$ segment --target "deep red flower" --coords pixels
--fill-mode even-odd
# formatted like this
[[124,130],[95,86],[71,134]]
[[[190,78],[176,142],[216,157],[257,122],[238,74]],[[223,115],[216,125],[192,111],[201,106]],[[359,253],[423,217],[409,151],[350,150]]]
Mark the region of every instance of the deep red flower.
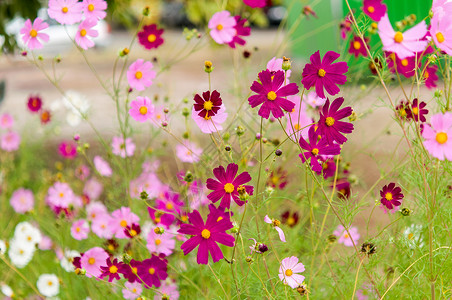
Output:
[[283,224],[287,224],[289,227],[293,227],[298,223],[299,217],[299,216],[297,212],[292,212],[288,210],[284,212],[281,217],[281,221]]
[[133,223],[132,226],[126,226],[124,230],[125,235],[130,238],[134,238],[138,236],[141,232],[141,229],[139,224],[135,223]]
[[322,174],[324,179],[335,176],[336,168],[336,164],[334,160],[333,159],[329,159],[321,158],[322,171],[316,173],[321,174]]
[[136,282],[141,282],[137,275],[138,273],[138,268],[140,268],[142,262],[132,259],[129,264],[125,264],[121,265],[120,272],[124,277],[126,279],[131,283]]
[[[336,180],[336,190],[338,194],[338,197],[344,200],[348,199],[350,197],[351,193],[351,185],[347,178],[341,178]],[[333,186],[335,185],[331,185],[331,189]]]
[[110,256],[106,261],[107,265],[108,266],[101,266],[100,268],[102,272],[100,276],[101,279],[107,276],[108,276],[108,281],[111,282],[115,279],[118,280],[120,279],[119,272],[122,267],[124,264],[123,262],[119,262],[116,258],[112,261]]
[[436,82],[437,80],[438,82],[438,76],[436,73],[438,69],[438,66],[434,65],[430,65],[428,66],[427,66],[423,74],[424,80],[425,78],[425,84],[427,88],[431,89],[437,87]]
[[261,71],[258,75],[261,83],[254,81],[250,89],[259,95],[253,95],[248,98],[249,103],[252,108],[262,105],[259,110],[258,114],[263,118],[268,119],[271,112],[275,118],[280,118],[284,116],[283,109],[289,112],[293,110],[295,106],[294,103],[284,98],[285,97],[297,94],[299,91],[297,86],[294,82],[283,86],[285,75],[283,71],[277,71],[273,73],[269,69]]
[[405,119],[410,111],[410,107],[408,103],[409,102],[405,102],[402,100],[395,108],[396,112],[400,118]]
[[244,189],[250,195],[252,195],[254,189],[252,185],[243,185],[251,181],[251,177],[248,172],[243,172],[237,176],[238,165],[234,163],[230,163],[227,167],[226,172],[223,165],[213,169],[213,173],[217,180],[209,178],[206,182],[206,187],[211,190],[214,190],[206,197],[214,203],[221,199],[220,205],[219,206],[226,209],[230,209],[231,197],[240,207],[246,202],[240,200],[238,188]]
[[246,27],[243,25],[247,22],[247,18],[243,18],[242,20],[240,16],[235,16],[236,24],[234,27],[236,30],[236,35],[234,36],[232,41],[227,44],[232,48],[234,48],[237,46],[234,44],[245,45],[246,41],[239,36],[249,36],[251,32],[251,28],[250,27]]
[[273,188],[277,188],[281,190],[284,189],[288,182],[287,179],[288,172],[281,167],[278,167],[277,169],[271,172],[267,181],[267,185],[273,187]]
[[429,112],[426,108],[425,110],[426,104],[425,102],[421,102],[419,103],[417,98],[415,98],[412,103],[411,108],[410,110],[407,110],[407,118],[409,119],[413,119],[416,121],[426,122],[426,120],[425,115]]
[[166,279],[168,277],[167,270],[167,265],[168,261],[159,257],[152,253],[152,257],[149,259],[143,260],[138,267],[138,275],[144,284],[145,288],[150,288],[153,286],[157,287],[157,288],[161,286],[161,281]]
[[195,111],[199,111],[198,115],[203,118],[207,119],[212,116],[216,115],[222,104],[222,100],[218,91],[214,90],[211,94],[209,90],[203,93],[202,94],[202,99],[200,95],[196,94],[194,98],[195,103],[194,106]]
[[339,110],[340,106],[344,103],[344,98],[338,97],[332,103],[330,108],[330,102],[328,98],[320,113],[320,119],[318,123],[318,132],[323,138],[324,136],[330,145],[335,141],[340,144],[346,143],[347,139],[342,133],[348,134],[352,132],[354,128],[353,124],[341,121],[340,120],[351,115],[352,113],[352,107],[346,107]]
[[395,183],[390,183],[389,185],[385,185],[380,192],[381,199],[381,203],[388,209],[390,210],[396,207],[401,205],[401,200],[402,200],[404,196],[401,192],[401,188],[400,187],[396,187]]
[[[367,52],[365,47],[361,38],[357,36],[354,36],[350,43],[350,47],[348,52],[356,57],[357,57],[360,55],[367,57]],[[368,44],[369,38],[364,38],[365,41],[368,46]]]
[[306,64],[303,70],[302,76],[303,78],[301,82],[307,90],[315,86],[315,90],[318,96],[325,99],[324,89],[331,95],[336,95],[340,90],[337,85],[342,85],[347,81],[347,77],[343,74],[349,70],[346,62],[340,62],[332,63],[341,55],[333,51],[328,51],[321,61],[319,50],[310,56],[310,64]]
[[38,96],[30,96],[28,99],[27,105],[30,111],[33,113],[39,112],[42,107],[42,99]]
[[147,25],[143,27],[143,30],[138,33],[138,37],[139,43],[145,47],[147,49],[158,48],[162,43],[163,45],[164,40],[162,36],[164,29],[157,29],[157,25],[155,24],[150,24],[152,25]]

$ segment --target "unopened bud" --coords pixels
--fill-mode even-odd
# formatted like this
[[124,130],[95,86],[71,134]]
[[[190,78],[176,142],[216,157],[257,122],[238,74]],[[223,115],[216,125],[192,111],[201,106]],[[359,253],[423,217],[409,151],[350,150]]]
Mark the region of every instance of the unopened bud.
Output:
[[146,191],[142,191],[140,195],[140,198],[143,200],[147,200],[148,198],[148,193]]
[[160,234],[160,235],[164,233],[165,231],[163,227],[157,227],[155,228],[154,229],[154,233],[159,234]]
[[75,272],[76,275],[84,275],[86,274],[86,270],[78,268],[76,268],[74,272]]
[[145,16],[149,16],[150,12],[150,8],[151,7],[147,6],[143,9],[142,14]]
[[214,69],[211,61],[205,61],[204,64],[205,68],[205,72],[207,73],[211,73],[213,70]]
[[193,181],[194,179],[193,174],[189,171],[187,171],[184,177],[184,181],[185,181],[189,183]]
[[403,216],[410,216],[412,212],[413,211],[408,208],[402,208],[400,212],[402,215]]
[[285,58],[287,57],[283,56],[283,59],[282,68],[285,72],[286,71],[291,69],[291,65],[290,58]]

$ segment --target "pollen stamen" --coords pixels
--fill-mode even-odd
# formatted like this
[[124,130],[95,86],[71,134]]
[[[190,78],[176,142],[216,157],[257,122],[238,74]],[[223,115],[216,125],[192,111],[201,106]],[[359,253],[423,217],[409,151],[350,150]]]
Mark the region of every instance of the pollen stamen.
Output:
[[[37,37],[38,33],[35,29],[31,29],[29,35],[33,38]],[[33,104],[35,100],[33,100],[32,102]]]
[[318,72],[318,76],[320,77],[324,77],[326,75],[326,71],[323,69],[319,69]]
[[157,38],[154,34],[152,34],[148,35],[148,38],[147,38],[150,43],[151,43],[155,42]]
[[233,184],[231,183],[226,183],[224,186],[224,188],[225,192],[230,194],[231,193],[233,192],[235,188]]
[[439,33],[436,33],[436,36],[437,40],[439,43],[443,43],[445,40],[444,36],[441,32],[437,32]]
[[335,122],[335,119],[331,117],[327,117],[325,121],[325,124],[330,127],[331,126],[333,126]]
[[267,95],[267,99],[271,101],[275,100],[277,97],[277,95],[274,91],[270,91]]
[[448,138],[448,135],[444,132],[440,132],[436,134],[436,140],[439,144],[443,144],[447,142]]
[[401,43],[403,40],[403,34],[399,31],[395,33],[394,37],[394,41],[397,43]]
[[204,229],[201,233],[201,236],[205,239],[209,239],[211,235],[210,231],[208,229]]

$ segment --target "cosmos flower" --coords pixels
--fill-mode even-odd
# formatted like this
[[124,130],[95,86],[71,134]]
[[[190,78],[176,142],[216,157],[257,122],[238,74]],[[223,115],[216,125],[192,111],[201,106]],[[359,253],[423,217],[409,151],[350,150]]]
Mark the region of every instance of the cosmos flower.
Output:
[[105,18],[107,14],[105,10],[107,9],[107,2],[103,0],[83,0],[82,5],[84,14],[87,19],[92,18],[100,20]]
[[19,134],[13,131],[10,131],[1,136],[0,144],[0,148],[5,151],[10,152],[18,150],[21,140],[21,138]]
[[14,125],[14,121],[13,117],[9,114],[7,113],[3,113],[0,117],[0,128],[8,129],[12,127]]
[[75,142],[71,141],[62,141],[58,147],[59,154],[63,157],[69,159],[74,159],[77,155],[77,145]]
[[167,281],[163,281],[161,287],[159,288],[159,292],[163,294],[160,294],[158,296],[156,292],[156,295],[154,297],[154,300],[167,299],[179,299],[179,294],[177,285],[175,283],[169,284],[168,285]]
[[161,193],[163,195],[159,195],[155,201],[156,210],[148,206],[148,212],[150,217],[156,224],[160,224],[165,225],[167,229],[172,225],[176,218],[175,215],[180,215],[181,209],[185,204],[180,198],[179,194],[169,190]]
[[24,268],[30,262],[33,257],[35,250],[36,246],[31,244],[22,239],[18,239],[14,238],[9,241],[9,248],[8,255],[12,264],[18,268]]
[[83,4],[77,0],[49,0],[48,7],[49,7],[47,11],[50,18],[54,19],[58,22],[63,25],[68,24],[66,25],[71,25],[80,22],[82,18]]
[[130,105],[129,114],[133,119],[139,122],[145,122],[151,119],[154,113],[154,106],[151,101],[148,97],[137,97],[136,100],[131,101]]
[[352,107],[346,107],[339,110],[344,101],[344,98],[338,97],[332,103],[330,108],[330,102],[328,98],[320,113],[320,119],[318,123],[318,133],[327,140],[329,145],[333,144],[334,141],[340,144],[344,144],[348,139],[340,133],[350,134],[354,128],[353,124],[341,121],[340,120],[349,116],[352,114]]
[[223,128],[221,124],[225,122],[227,118],[228,114],[225,111],[225,107],[223,103],[215,116],[205,118],[199,116],[194,107],[192,109],[192,118],[198,126],[203,133],[207,133],[208,134],[213,133],[219,131],[221,131]]
[[127,281],[124,285],[125,287],[122,291],[124,299],[131,300],[135,300],[140,297],[141,294],[143,289],[142,288],[142,284],[138,282],[132,282],[134,283],[128,282]]
[[125,235],[124,230],[127,226],[131,226],[134,223],[138,223],[140,219],[138,216],[133,213],[129,207],[122,207],[112,212],[112,217],[109,223],[110,230],[115,234],[116,238],[127,238],[126,233]]
[[100,276],[101,279],[108,276],[108,282],[111,282],[116,279],[116,280],[120,280],[119,271],[123,266],[124,264],[125,263],[118,261],[117,257],[112,260],[110,256],[106,261],[106,265],[105,266],[101,266],[100,268],[102,272]]
[[33,192],[30,190],[22,188],[18,188],[20,189],[15,190],[12,195],[10,201],[10,203],[16,213],[23,214],[32,210],[34,206],[34,199]]
[[391,210],[401,205],[401,201],[404,197],[404,196],[400,187],[396,187],[395,183],[390,183],[390,184],[383,186],[382,190],[380,192],[381,200],[381,204],[385,206],[388,210]]
[[206,180],[206,187],[213,191],[206,197],[214,203],[221,199],[220,205],[218,206],[228,209],[230,208],[231,198],[241,207],[245,202],[240,199],[239,194],[239,189],[243,189],[250,195],[252,195],[254,189],[252,185],[243,185],[251,181],[251,177],[248,172],[243,172],[237,175],[238,169],[238,165],[234,163],[230,163],[225,171],[223,165],[213,169],[213,173],[217,180],[210,178]]
[[90,229],[89,225],[87,221],[83,219],[81,219],[74,222],[71,227],[71,234],[74,239],[79,240],[83,240],[88,238],[88,235],[90,231]]
[[445,160],[452,161],[452,113],[448,112],[442,114],[440,113],[436,114],[431,117],[431,125],[425,126],[422,135],[425,140],[423,143],[425,148],[432,156],[441,160]]
[[110,224],[114,222],[113,218],[107,213],[100,213],[92,220],[91,227],[92,232],[98,236],[99,237],[105,239],[111,239],[114,235],[114,231],[113,233],[111,226],[110,228]]
[[353,247],[353,242],[354,242],[356,246],[360,238],[360,234],[358,233],[358,229],[355,227],[350,227],[349,230],[350,236],[342,225],[338,225],[337,229],[333,232],[334,235],[338,237],[338,238],[337,242],[343,244],[348,247]]
[[94,165],[96,169],[100,175],[106,177],[110,177],[112,174],[112,170],[108,162],[104,160],[101,156],[95,156],[93,160]]
[[181,248],[186,256],[199,245],[197,257],[197,264],[208,264],[209,251],[211,255],[214,263],[224,258],[222,251],[216,243],[220,243],[229,247],[233,247],[235,240],[233,236],[226,233],[226,230],[232,229],[233,225],[229,218],[224,218],[223,215],[224,215],[223,211],[215,209],[210,211],[205,224],[199,212],[196,210],[188,214],[189,222],[191,224],[181,224],[178,233],[190,235],[193,236],[182,244]]
[[293,110],[295,106],[295,104],[284,97],[295,95],[299,92],[297,85],[294,83],[290,83],[284,86],[283,87],[285,75],[283,71],[277,71],[273,73],[268,69],[260,72],[258,75],[260,82],[254,81],[250,89],[259,95],[253,95],[248,98],[248,102],[252,108],[262,105],[259,110],[258,115],[268,120],[270,113],[276,118],[280,118],[284,116],[283,110],[289,112]]
[[49,35],[40,31],[47,29],[49,25],[40,18],[36,18],[32,24],[30,19],[26,19],[24,26],[20,31],[22,35],[22,39],[24,43],[30,50],[39,49],[43,48],[42,42],[49,42]]
[[[295,104],[294,109],[287,114],[287,118],[286,131],[293,139],[297,140],[301,137],[307,138],[308,134],[308,129],[310,125],[314,123],[313,119],[308,115],[306,105],[304,101],[300,101],[301,99],[299,95],[293,95],[286,98]],[[314,94],[316,92],[311,92]],[[301,107],[299,106],[301,102]]]
[[288,225],[289,227],[293,227],[298,223],[299,217],[298,213],[296,212],[292,212],[288,210],[281,215],[281,222],[284,224]]
[[[354,36],[350,43],[349,51],[348,52],[356,57],[357,57],[360,55],[367,57],[367,53],[366,48],[363,44],[363,42],[361,38],[357,36]],[[368,46],[368,44],[369,38],[364,38],[365,41]]]
[[272,224],[272,225],[278,233],[279,235],[279,237],[282,242],[286,242],[284,233],[280,227],[279,227],[281,223],[279,220],[275,219],[270,219],[267,214],[264,218],[264,222],[269,223],[267,224]]
[[315,91],[310,91],[310,92],[304,95],[303,101],[309,105],[314,108],[316,108],[320,106],[323,106],[326,101],[326,98],[323,98],[319,97]]
[[145,287],[150,288],[153,286],[157,287],[157,288],[161,286],[161,281],[166,279],[168,277],[167,270],[167,265],[168,261],[157,256],[153,254],[150,259],[146,259],[142,261],[138,268],[138,274],[139,278],[143,281]]
[[124,158],[126,157],[133,156],[136,147],[131,138],[126,138],[125,143],[123,138],[121,137],[116,137],[116,136],[112,138],[112,153],[119,156]]
[[178,157],[182,162],[190,163],[194,163],[199,161],[201,157],[203,150],[193,143],[192,143],[187,140],[185,140],[183,145],[179,144],[175,146],[177,158]]
[[195,111],[198,112],[198,116],[207,119],[217,114],[220,109],[222,105],[222,100],[218,91],[215,90],[211,93],[208,91],[202,93],[202,97],[197,93],[194,97],[195,104],[193,106]]
[[156,77],[156,73],[153,69],[153,65],[150,61],[145,61],[142,59],[138,59],[133,63],[131,64],[127,72],[127,77],[130,87],[139,91],[143,91],[147,87],[152,86],[152,80]]
[[78,30],[75,36],[75,41],[82,49],[87,50],[87,49],[95,46],[95,44],[89,37],[93,38],[98,36],[98,31],[92,28],[97,25],[97,20],[93,18],[88,18],[81,22],[78,28]]
[[425,116],[429,111],[425,108],[427,104],[424,102],[419,102],[417,98],[416,97],[411,105],[411,109],[407,110],[407,118],[409,119],[413,119],[417,122],[419,121],[423,122],[427,122]]
[[381,1],[383,0],[364,0],[363,3],[363,12],[370,17],[373,21],[378,22],[380,21],[382,17],[386,14],[387,9],[386,5]]
[[385,14],[378,24],[378,32],[382,42],[384,51],[394,52],[401,59],[414,56],[416,52],[422,52],[427,46],[428,41],[423,39],[427,33],[427,24],[423,21],[403,33],[399,31],[395,32],[391,25],[387,14]]
[[281,261],[281,265],[279,269],[279,273],[278,275],[280,279],[284,284],[289,285],[292,289],[296,288],[303,283],[305,277],[296,273],[301,273],[305,271],[304,264],[300,263],[298,258],[294,256],[285,258]]
[[85,185],[83,191],[84,196],[88,197],[90,201],[98,199],[100,195],[101,195],[103,190],[103,186],[101,182],[98,181],[95,177],[91,177],[90,179],[85,182]]
[[43,296],[48,297],[54,297],[58,295],[59,291],[60,285],[58,277],[54,274],[41,274],[38,279],[36,285],[39,291]]
[[437,87],[436,83],[438,80],[439,79],[437,74],[436,73],[438,69],[438,66],[434,65],[428,65],[425,70],[423,74],[423,78],[425,79],[425,84],[427,88],[431,89]]
[[47,199],[48,203],[49,203],[54,206],[63,208],[67,208],[70,204],[74,202],[74,198],[75,196],[71,188],[67,183],[59,182],[57,181],[48,190]]
[[[452,55],[452,21],[449,16],[447,17],[440,17],[440,14],[435,14],[431,20],[430,34],[436,46],[440,49],[445,52],[449,55]],[[452,11],[452,9],[449,13],[449,15]]]
[[86,251],[81,258],[80,262],[82,268],[86,270],[85,276],[89,278],[94,277],[99,278],[102,273],[101,267],[107,265],[106,261],[109,257],[108,253],[103,249],[99,247],[95,247]]
[[271,172],[269,176],[267,181],[267,185],[273,187],[273,188],[277,188],[281,190],[284,189],[288,182],[287,179],[288,172],[281,167],[278,167],[277,169]]
[[[394,53],[390,53],[386,52],[385,54],[387,58],[388,67],[391,72],[395,74],[397,73],[402,75],[408,78],[413,77],[415,73],[414,69],[416,68],[416,59],[413,55],[413,57],[409,57],[402,59],[398,58]],[[418,65],[420,65],[419,56],[418,58]]]
[[157,48],[161,45],[163,44],[164,40],[162,36],[164,29],[158,29],[156,24],[150,24],[152,25],[147,25],[143,27],[142,31],[138,32],[138,39],[139,43],[145,47],[147,49]]
[[211,37],[219,44],[222,44],[231,42],[235,36],[236,36],[237,32],[235,28],[236,24],[236,19],[230,15],[230,11],[221,11],[214,14],[211,18],[208,23],[208,28],[211,29],[210,32]]
[[150,231],[146,239],[147,243],[146,245],[150,253],[155,253],[159,254],[162,253],[168,256],[173,253],[173,250],[175,247],[176,242],[173,234],[167,231],[166,230],[163,234],[157,233],[153,230],[150,230]]
[[236,24],[234,27],[235,31],[236,29],[236,34],[233,38],[231,42],[227,43],[231,48],[235,48],[237,44],[242,46],[246,44],[245,40],[240,37],[243,36],[249,36],[251,32],[251,28],[249,26],[247,27],[244,26],[248,19],[244,18],[242,20],[240,16],[235,16],[234,18],[236,22]]
[[324,91],[324,89],[331,95],[335,95],[339,93],[340,89],[337,85],[343,85],[348,80],[344,74],[349,70],[346,62],[340,62],[332,63],[341,55],[333,51],[328,51],[321,61],[319,50],[310,56],[310,64],[306,64],[303,70],[302,77],[303,77],[301,82],[307,90],[315,86],[315,90],[318,96],[322,98],[326,98]]

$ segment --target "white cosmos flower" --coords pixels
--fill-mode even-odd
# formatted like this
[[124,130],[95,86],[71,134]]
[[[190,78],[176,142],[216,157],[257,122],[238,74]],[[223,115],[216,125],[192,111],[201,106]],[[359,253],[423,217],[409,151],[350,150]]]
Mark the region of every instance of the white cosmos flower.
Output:
[[14,293],[13,294],[13,289],[12,291],[11,287],[4,283],[0,283],[0,288],[3,294],[7,297],[12,297]]
[[8,253],[10,259],[12,264],[13,264],[18,268],[22,268],[26,266],[30,262],[33,257],[34,252],[36,248],[35,246],[27,242],[22,239],[15,239],[15,238],[10,241],[10,247]]
[[65,93],[65,97],[63,97],[62,102],[69,111],[66,117],[68,124],[74,127],[78,125],[81,121],[83,119],[83,115],[86,115],[89,111],[90,107],[90,103],[87,97],[75,91],[70,90]]
[[423,226],[421,225],[412,224],[411,226],[406,228],[404,231],[404,236],[406,237],[408,245],[410,248],[414,248],[418,245],[421,249],[424,245],[423,237],[422,236]]
[[42,235],[39,229],[27,222],[21,222],[16,226],[14,235],[14,239],[17,240],[21,240],[34,246],[35,245],[40,243],[42,239]]
[[64,254],[64,256],[60,263],[61,266],[65,271],[70,272],[74,272],[75,268],[72,262],[74,258],[80,256],[80,254],[78,251],[72,250],[66,250]]
[[4,255],[6,252],[6,243],[2,240],[0,240],[0,255]]
[[58,277],[54,274],[43,274],[38,278],[37,283],[37,287],[40,293],[45,296],[48,297],[53,297],[59,294],[59,281]]

